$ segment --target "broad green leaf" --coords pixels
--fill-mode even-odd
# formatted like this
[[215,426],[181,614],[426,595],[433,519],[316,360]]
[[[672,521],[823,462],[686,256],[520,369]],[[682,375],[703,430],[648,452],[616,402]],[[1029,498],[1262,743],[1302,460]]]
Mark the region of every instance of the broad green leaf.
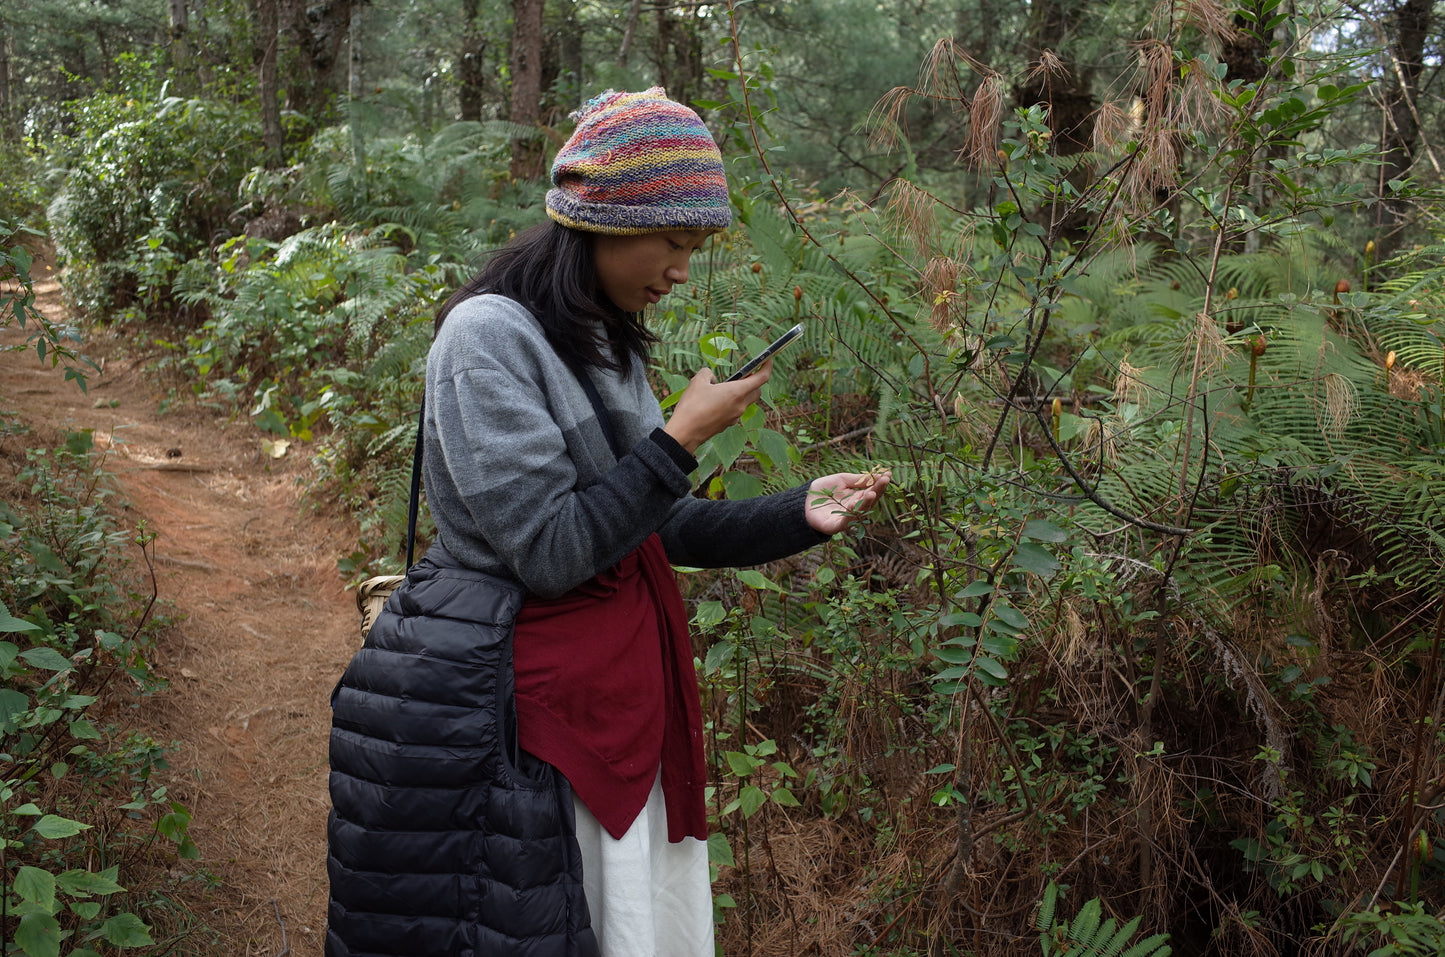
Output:
[[32,632],[43,631],[42,627],[26,620],[12,616],[3,602],[0,602],[0,633]]
[[944,646],[934,650],[935,656],[941,660],[950,664],[966,664],[972,660],[974,653],[973,648],[962,648],[955,646]]
[[707,841],[709,863],[721,866],[735,866],[735,859],[729,843],[725,834],[719,831],[715,831],[709,834]]
[[55,649],[47,646],[40,646],[21,652],[19,656],[34,666],[46,670],[60,672],[69,670],[74,666],[71,661]]
[[767,795],[758,786],[750,785],[743,788],[739,796],[738,803],[745,817],[751,817],[767,800]]
[[20,898],[37,904],[47,912],[53,914],[56,909],[56,877],[49,872],[32,866],[22,866],[17,870],[13,883],[13,890]]
[[1001,681],[1006,680],[1008,676],[1008,672],[1005,666],[1000,662],[993,658],[985,656],[979,656],[976,663],[978,670]]
[[1026,522],[1023,531],[1024,537],[1037,541],[1060,543],[1067,540],[1067,534],[1061,529],[1047,521],[1035,519]]
[[56,839],[74,836],[84,830],[90,829],[91,825],[86,824],[51,814],[46,814],[34,826],[34,830],[41,836],[48,839]]
[[726,751],[724,756],[733,773],[739,777],[745,777],[751,774],[764,762],[756,757],[737,751]]
[[715,459],[717,464],[726,469],[730,468],[746,447],[747,437],[743,429],[737,426],[732,426],[708,440],[708,451],[698,459],[705,457]]
[[1002,602],[996,602],[989,608],[995,617],[1017,629],[1027,628],[1028,623],[1027,618],[1020,612],[1012,606]]
[[733,657],[735,650],[733,643],[728,641],[719,641],[708,649],[704,662],[703,670],[704,674],[713,674],[726,665]]
[[1031,542],[1020,542],[1017,546],[1012,559],[1012,566],[1045,578],[1050,577],[1058,571],[1060,564],[1051,553],[1041,546]]
[[802,805],[787,787],[778,787],[773,790],[771,797],[772,801],[780,806],[797,807]]
[[149,927],[134,914],[128,912],[115,915],[101,926],[100,931],[107,941],[120,948],[142,947],[155,944],[149,933]]
[[116,882],[115,878],[118,873],[118,867],[113,867],[101,872],[93,872],[77,869],[63,872],[55,877],[59,888],[69,895],[82,897],[96,895],[103,896],[124,891],[123,887]]
[[35,912],[22,915],[14,934],[14,943],[19,946],[27,957],[58,957],[61,939],[61,928],[55,917],[49,914]]
[[749,473],[741,471],[729,471],[722,474],[720,478],[729,500],[743,500],[757,497],[765,491],[760,479]]
[[785,592],[783,588],[755,569],[744,569],[737,572],[738,579],[748,586],[757,589],[770,590],[781,593]]
[[14,716],[29,711],[31,704],[31,699],[25,694],[13,689],[0,689],[0,728],[6,727]]

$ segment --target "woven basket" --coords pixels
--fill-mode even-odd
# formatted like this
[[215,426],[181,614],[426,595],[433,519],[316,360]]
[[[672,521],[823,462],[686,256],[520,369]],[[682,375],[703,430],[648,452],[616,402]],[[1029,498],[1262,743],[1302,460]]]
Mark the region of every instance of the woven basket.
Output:
[[364,640],[390,595],[405,579],[405,575],[374,576],[362,582],[358,587],[356,601],[361,617],[360,631]]

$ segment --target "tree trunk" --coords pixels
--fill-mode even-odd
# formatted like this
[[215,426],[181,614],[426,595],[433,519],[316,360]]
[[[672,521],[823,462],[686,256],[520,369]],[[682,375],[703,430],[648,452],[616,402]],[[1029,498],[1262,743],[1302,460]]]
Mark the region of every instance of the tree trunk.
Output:
[[12,28],[8,22],[0,20],[0,142],[12,142],[18,139],[18,129],[12,81],[11,52],[10,54]]
[[277,62],[279,46],[279,19],[278,0],[252,0],[252,10],[255,26],[253,58],[258,70],[258,78],[264,160],[264,165],[270,169],[280,168],[284,163]]
[[1399,243],[1400,229],[1408,218],[1408,203],[1393,197],[1388,185],[1391,181],[1405,178],[1414,164],[1421,139],[1418,105],[1420,88],[1419,83],[1424,63],[1423,53],[1429,33],[1433,16],[1433,0],[1406,0],[1392,13],[1393,34],[1384,53],[1387,59],[1385,70],[1389,80],[1384,132],[1382,137],[1380,178],[1381,194],[1377,224],[1381,231],[1377,241],[1376,261],[1388,257]]
[[341,48],[350,27],[352,0],[324,0],[308,8],[305,0],[289,0],[288,29],[294,40],[297,56],[297,67],[291,73],[287,99],[287,107],[320,125],[333,96],[332,83]]
[[[514,17],[511,62],[512,83],[510,102],[510,120],[532,131],[540,126],[543,57],[544,53],[543,18],[544,0],[513,0]],[[540,178],[543,172],[544,149],[540,137],[530,135],[513,140],[510,173],[514,179],[531,180]]]
[[459,59],[459,118],[464,121],[480,121],[482,117],[485,81],[484,56],[487,43],[487,38],[479,17],[479,0],[465,0],[463,7],[464,21]]
[[348,98],[350,107],[348,117],[348,122],[353,164],[359,169],[365,167],[365,146],[358,105],[364,94],[362,70],[362,3],[354,3],[350,12],[348,35]]
[[583,30],[577,15],[577,4],[572,0],[568,0],[562,26],[557,39],[560,81],[555,87],[557,99],[553,102],[561,102],[569,110],[580,104],[583,98]]
[[632,0],[625,25],[623,37],[618,56],[619,66],[626,68],[635,37],[636,31],[640,17],[641,0]]
[[192,78],[192,67],[189,46],[189,15],[188,0],[169,0],[169,39],[173,66],[180,77],[187,81]]

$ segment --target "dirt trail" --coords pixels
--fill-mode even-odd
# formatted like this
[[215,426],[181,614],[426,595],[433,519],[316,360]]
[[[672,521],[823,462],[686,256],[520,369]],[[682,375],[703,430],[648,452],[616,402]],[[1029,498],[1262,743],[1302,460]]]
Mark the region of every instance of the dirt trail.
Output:
[[[18,411],[24,421],[58,427],[93,429],[97,447],[108,449],[107,468],[115,474],[132,521],[143,519],[156,536],[154,548],[160,596],[181,619],[161,639],[156,668],[172,685],[141,708],[140,722],[161,742],[177,741],[168,785],[194,814],[192,834],[202,853],[201,865],[220,881],[217,887],[189,895],[184,902],[220,935],[225,957],[321,955],[325,905],[326,736],[329,724],[328,694],[358,641],[356,607],[336,572],[335,559],[353,539],[347,516],[322,514],[302,503],[298,481],[306,475],[305,450],[275,461],[261,451],[259,434],[247,424],[190,407],[162,414],[155,380],[139,363],[111,358],[84,394],[30,352],[0,354],[0,408]],[[37,305],[52,320],[63,316],[58,285],[38,262]],[[105,353],[104,342],[79,346],[85,354]]]

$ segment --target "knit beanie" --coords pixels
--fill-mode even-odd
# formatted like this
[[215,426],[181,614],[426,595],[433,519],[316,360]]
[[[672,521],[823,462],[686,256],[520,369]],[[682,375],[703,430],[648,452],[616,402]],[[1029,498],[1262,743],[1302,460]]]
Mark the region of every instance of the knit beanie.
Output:
[[579,125],[557,155],[550,174],[554,187],[546,195],[548,217],[570,228],[591,232],[625,235],[672,229],[721,229],[731,224],[731,211],[720,152],[708,129],[693,110],[668,98],[660,86],[638,93],[604,91],[571,116]]

